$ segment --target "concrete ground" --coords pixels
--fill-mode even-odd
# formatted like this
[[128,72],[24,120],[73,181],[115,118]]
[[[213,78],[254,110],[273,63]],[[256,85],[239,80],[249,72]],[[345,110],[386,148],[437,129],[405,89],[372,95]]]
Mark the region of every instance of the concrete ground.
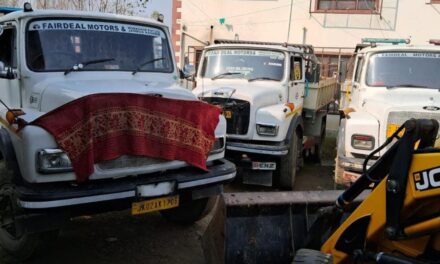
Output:
[[[61,233],[57,241],[51,245],[44,247],[32,260],[25,262],[31,264],[57,264],[120,263],[128,264],[133,263],[161,263],[200,264],[205,263],[200,240],[212,216],[210,215],[191,226],[179,226],[166,221],[158,213],[154,213],[133,217],[128,210],[89,217],[83,217],[72,221]],[[312,190],[333,189],[333,162],[335,154],[336,133],[339,119],[335,116],[329,116],[325,145],[324,158],[321,164],[306,163],[299,175],[296,184],[297,190]],[[273,188],[250,186],[245,186],[236,182],[225,187],[225,191],[273,191]],[[8,256],[0,250],[0,264],[7,263],[21,263]]]

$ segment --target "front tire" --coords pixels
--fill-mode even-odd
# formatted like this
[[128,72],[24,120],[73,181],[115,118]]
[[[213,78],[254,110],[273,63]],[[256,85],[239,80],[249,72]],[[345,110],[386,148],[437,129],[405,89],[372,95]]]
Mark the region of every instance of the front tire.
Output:
[[301,151],[302,151],[301,143],[301,139],[297,131],[292,136],[290,143],[289,152],[286,156],[281,157],[279,165],[279,181],[280,187],[285,188],[283,189],[293,190],[294,188],[297,173],[299,172],[300,166]]
[[4,249],[9,254],[19,260],[26,260],[33,256],[38,247],[55,239],[58,234],[58,230],[41,233],[30,234],[26,233],[25,228],[16,222],[16,218],[22,214],[22,210],[18,206],[17,199],[15,191],[16,187],[13,181],[15,177],[14,171],[7,167],[5,160],[0,160],[0,247]]
[[326,254],[316,250],[306,249],[299,249],[296,253],[296,254],[292,263],[295,264],[295,263],[312,264],[329,264],[333,263],[333,259],[331,255],[330,254]]
[[178,207],[166,210],[160,211],[161,215],[168,220],[175,223],[187,225],[192,224],[197,221],[203,218],[211,212],[217,200],[217,196],[213,197],[194,200],[188,199],[182,200],[180,205]]

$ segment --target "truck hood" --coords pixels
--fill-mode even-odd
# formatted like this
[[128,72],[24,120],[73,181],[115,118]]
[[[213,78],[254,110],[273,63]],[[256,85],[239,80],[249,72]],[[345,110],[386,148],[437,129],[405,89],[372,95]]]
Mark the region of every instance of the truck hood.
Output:
[[379,120],[386,116],[393,109],[399,108],[414,111],[424,111],[424,107],[440,107],[440,92],[435,89],[424,89],[402,88],[394,88],[396,89],[374,92],[376,93],[368,95],[361,101],[361,107]]
[[247,80],[233,80],[229,81],[221,80],[209,81],[202,84],[202,81],[198,81],[198,87],[192,91],[198,97],[219,97],[246,100],[251,103],[253,109],[282,102],[283,97],[281,84],[271,81],[248,82]]
[[190,91],[183,89],[175,83],[159,82],[149,82],[134,80],[110,80],[106,81],[100,80],[87,80],[57,81],[40,84],[33,94],[39,102],[39,110],[42,112],[47,112],[52,110],[71,101],[87,95],[101,93],[125,93],[148,94],[159,94],[164,97],[177,99],[190,100],[195,100],[196,98]]

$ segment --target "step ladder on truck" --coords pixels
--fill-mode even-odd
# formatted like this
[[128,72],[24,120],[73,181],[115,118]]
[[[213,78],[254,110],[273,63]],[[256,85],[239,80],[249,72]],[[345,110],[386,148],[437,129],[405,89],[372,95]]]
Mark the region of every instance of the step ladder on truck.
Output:
[[302,166],[305,153],[319,161],[321,146],[325,134],[326,120],[329,104],[334,102],[337,88],[337,78],[320,80],[320,64],[314,53],[313,47],[309,45],[282,43],[229,40],[215,40],[213,45],[207,46],[203,52],[196,76],[197,87],[192,91],[202,100],[220,106],[227,121],[227,158],[234,161],[240,168],[244,183],[271,186],[275,185],[287,189],[293,189],[297,173]]

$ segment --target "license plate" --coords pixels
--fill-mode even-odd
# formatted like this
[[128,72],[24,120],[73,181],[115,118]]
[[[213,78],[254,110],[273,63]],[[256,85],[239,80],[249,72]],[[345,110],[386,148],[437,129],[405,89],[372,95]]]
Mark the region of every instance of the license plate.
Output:
[[276,162],[252,162],[252,169],[255,170],[276,170]]
[[155,199],[138,202],[136,202],[132,204],[132,215],[136,215],[143,214],[156,211],[173,208],[179,206],[179,197],[177,194],[176,196],[157,198]]
[[137,195],[140,197],[155,197],[160,196],[169,195],[173,193],[175,189],[175,182],[159,182],[161,183],[156,183],[152,184],[144,185],[137,186]]
[[224,111],[223,114],[225,117],[225,118],[229,119],[232,118],[232,111]]

